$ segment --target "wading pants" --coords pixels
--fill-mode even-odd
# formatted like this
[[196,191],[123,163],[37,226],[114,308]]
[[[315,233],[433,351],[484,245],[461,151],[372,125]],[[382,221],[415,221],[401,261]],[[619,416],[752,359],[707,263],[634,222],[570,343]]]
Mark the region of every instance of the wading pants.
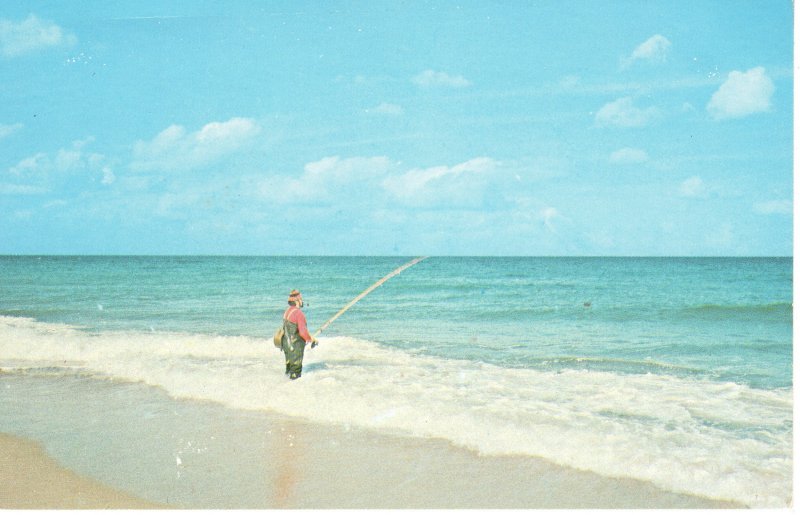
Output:
[[286,335],[283,340],[282,345],[282,349],[284,353],[286,362],[286,373],[292,380],[300,377],[302,370],[302,365],[304,353],[305,343],[301,338],[292,338],[290,333],[286,332]]

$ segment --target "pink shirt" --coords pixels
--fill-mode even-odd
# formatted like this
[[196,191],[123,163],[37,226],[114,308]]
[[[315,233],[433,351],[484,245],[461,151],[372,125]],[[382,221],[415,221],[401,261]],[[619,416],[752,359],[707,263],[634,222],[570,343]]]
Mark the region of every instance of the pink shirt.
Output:
[[307,342],[311,342],[312,338],[308,332],[306,318],[303,312],[298,308],[294,306],[289,306],[284,314],[284,319],[297,325],[299,335]]

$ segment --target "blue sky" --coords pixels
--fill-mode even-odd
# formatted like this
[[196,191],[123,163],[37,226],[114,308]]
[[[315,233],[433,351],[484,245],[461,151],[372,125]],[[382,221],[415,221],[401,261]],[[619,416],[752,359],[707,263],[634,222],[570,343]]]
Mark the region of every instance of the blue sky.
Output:
[[0,254],[533,255],[792,255],[793,14],[791,1],[498,1],[451,2],[141,1],[3,2],[0,18]]

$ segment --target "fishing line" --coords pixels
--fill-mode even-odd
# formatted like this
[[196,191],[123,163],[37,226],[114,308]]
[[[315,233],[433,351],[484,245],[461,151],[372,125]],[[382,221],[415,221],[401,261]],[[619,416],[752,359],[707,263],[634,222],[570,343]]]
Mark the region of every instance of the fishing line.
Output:
[[376,282],[353,299],[332,317],[328,320],[314,333],[313,338],[315,338],[335,320],[368,294],[391,278],[399,274],[408,268],[427,258],[428,256],[418,257],[399,267]]

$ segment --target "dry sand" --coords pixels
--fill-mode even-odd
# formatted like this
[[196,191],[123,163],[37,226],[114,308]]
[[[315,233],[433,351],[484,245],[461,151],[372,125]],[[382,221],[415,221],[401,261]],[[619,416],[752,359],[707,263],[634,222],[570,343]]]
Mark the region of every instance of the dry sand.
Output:
[[86,478],[82,477],[63,467],[47,455],[41,446],[34,442],[0,433],[0,509],[100,509],[104,508],[131,509],[164,508],[164,507],[144,501],[123,492],[118,491]]

